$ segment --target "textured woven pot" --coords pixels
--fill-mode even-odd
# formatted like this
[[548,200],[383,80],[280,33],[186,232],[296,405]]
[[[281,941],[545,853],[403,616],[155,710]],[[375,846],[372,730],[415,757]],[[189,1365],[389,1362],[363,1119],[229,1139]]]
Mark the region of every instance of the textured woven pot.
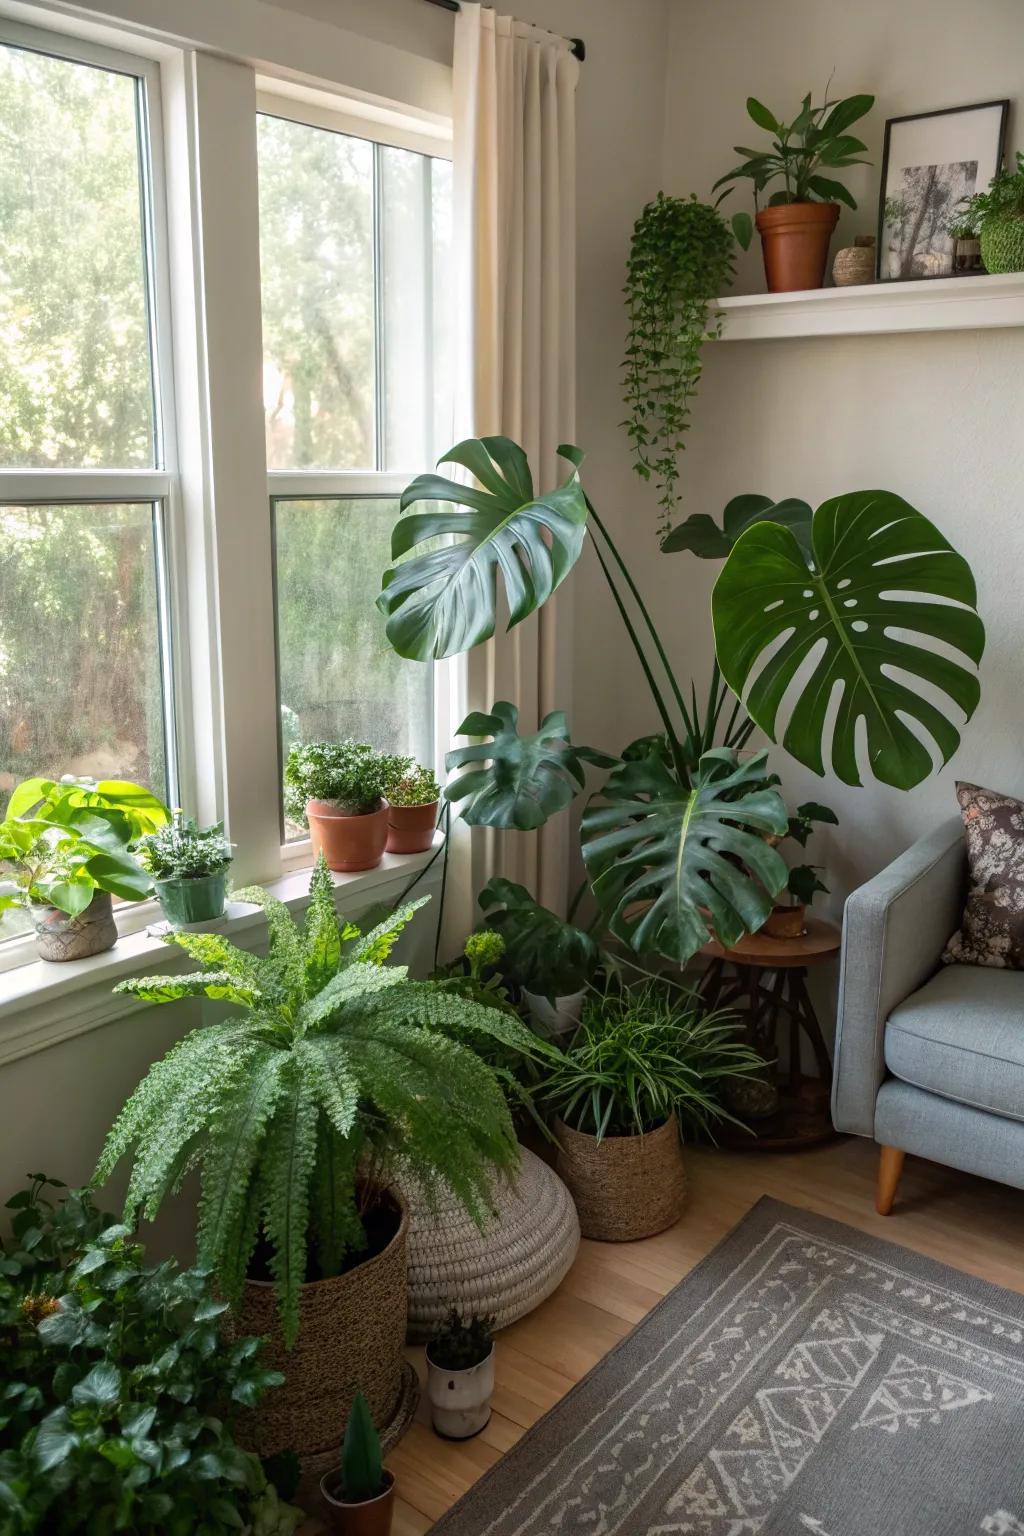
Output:
[[528,1150],[521,1148],[521,1169],[512,1184],[500,1179],[493,1186],[495,1214],[482,1233],[454,1198],[443,1199],[435,1216],[428,1211],[421,1196],[406,1188],[411,1211],[408,1244],[409,1278],[409,1339],[425,1341],[454,1306],[463,1314],[494,1316],[498,1328],[505,1327],[532,1310],[553,1292],[572,1264],[580,1240],[580,1226],[570,1193],[552,1169]]
[[609,1241],[632,1241],[656,1234],[677,1222],[685,1204],[686,1178],[676,1117],[672,1115],[664,1125],[646,1135],[593,1138],[556,1121],[555,1132],[559,1145],[556,1167],[576,1202],[583,1237]]
[[285,1350],[272,1283],[247,1280],[237,1319],[238,1334],[264,1336],[269,1340],[263,1363],[286,1374],[285,1385],[268,1392],[260,1408],[246,1417],[240,1431],[246,1446],[265,1456],[290,1448],[305,1458],[337,1451],[356,1390],[364,1391],[377,1430],[386,1430],[399,1410],[404,1391],[403,1372],[406,1323],[408,1209],[403,1198],[395,1195],[401,1206],[400,1227],[383,1251],[338,1277],[303,1284],[300,1294],[300,1330],[293,1348]]
[[34,903],[29,909],[35,932],[40,958],[53,962],[73,961],[101,953],[113,947],[118,937],[112,910],[111,894],[97,890],[89,904],[81,913],[72,917],[55,907]]
[[835,255],[832,271],[833,281],[836,287],[870,284],[875,280],[875,242],[873,237],[859,237],[853,246],[843,248]]
[[985,224],[980,236],[981,255],[986,269],[990,274],[1024,271],[1024,217],[1016,217]]

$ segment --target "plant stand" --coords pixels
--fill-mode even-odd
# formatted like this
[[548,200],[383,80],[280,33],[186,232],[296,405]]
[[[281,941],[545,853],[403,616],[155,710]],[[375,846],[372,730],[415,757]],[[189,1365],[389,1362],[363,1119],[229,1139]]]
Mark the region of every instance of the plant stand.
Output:
[[[742,1017],[750,1045],[768,1059],[775,1055],[784,1030],[788,1030],[788,1073],[779,1082],[779,1109],[770,1116],[750,1122],[752,1136],[724,1123],[718,1134],[720,1140],[737,1149],[783,1150],[804,1147],[830,1138],[835,1134],[828,1109],[833,1064],[806,986],[807,968],[836,957],[842,937],[835,925],[809,917],[804,934],[794,939],[775,939],[761,933],[747,936],[730,949],[712,939],[700,951],[709,962],[698,989],[707,1008],[731,1008]],[[817,1077],[801,1072],[801,1035],[809,1040],[817,1067]]]

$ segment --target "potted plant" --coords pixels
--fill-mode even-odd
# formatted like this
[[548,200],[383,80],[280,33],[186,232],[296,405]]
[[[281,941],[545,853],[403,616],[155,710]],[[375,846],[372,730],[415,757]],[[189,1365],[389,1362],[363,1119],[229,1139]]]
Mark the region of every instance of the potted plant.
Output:
[[379,1427],[390,1423],[402,1399],[407,1296],[406,1209],[393,1187],[397,1162],[431,1200],[448,1191],[480,1222],[490,1209],[489,1178],[517,1166],[519,1153],[501,1085],[470,1044],[496,1039],[530,1053],[538,1044],[520,1021],[428,982],[414,982],[387,957],[419,902],[399,910],[365,935],[336,916],[334,884],[321,855],[312,876],[309,907],[300,928],[282,905],[256,887],[237,891],[234,898],[264,908],[271,945],[266,959],[238,949],[220,935],[174,931],[167,938],[198,963],[195,974],[139,977],[117,988],[152,1004],[203,995],[233,1006],[234,1015],[194,1031],[157,1062],[128,1101],[107,1139],[94,1179],[105,1180],[124,1155],[134,1159],[125,1210],[130,1219],[140,1207],[152,1217],[186,1168],[199,1168],[201,1189],[197,1241],[198,1262],[213,1270],[244,1331],[270,1337],[270,1361],[285,1372],[287,1381],[251,1427],[252,1440],[263,1455],[298,1446],[306,1456],[327,1452],[360,1383]]
[[440,787],[433,771],[412,762],[405,762],[386,786],[387,812],[387,829],[386,852],[409,854],[428,850],[432,844],[437,821]]
[[217,919],[224,913],[226,872],[232,858],[231,845],[224,836],[222,823],[200,829],[195,821],[176,809],[169,824],[141,838],[136,849],[137,860],[151,876],[165,917],[174,925],[189,925]]
[[24,781],[13,790],[0,831],[0,862],[9,865],[11,877],[0,882],[0,913],[14,906],[26,910],[34,926],[40,958],[51,961],[68,961],[94,955],[112,947],[117,940],[111,897],[137,902],[153,895],[153,881],[132,856],[129,848],[140,836],[165,824],[170,814],[164,805],[146,789],[130,783],[67,777],[59,781],[37,778]]
[[380,1442],[365,1394],[357,1390],[347,1420],[339,1465],[322,1477],[321,1486],[329,1526],[341,1536],[388,1536],[392,1526],[394,1498],[394,1475],[383,1468]]
[[427,1388],[433,1426],[436,1432],[446,1438],[459,1440],[471,1438],[486,1426],[491,1416],[491,1400],[495,1386],[493,1333],[495,1321],[494,1317],[471,1317],[465,1320],[454,1307],[426,1345]]
[[680,1137],[681,1127],[695,1126],[705,1131],[719,1118],[731,1119],[718,1097],[728,1079],[763,1070],[764,1063],[743,1041],[733,1015],[703,1012],[693,995],[667,980],[649,977],[635,987],[610,985],[604,993],[588,996],[579,1030],[547,1073],[539,1093],[556,1115],[554,1131],[559,1145],[556,1169],[575,1197],[583,1236],[609,1241],[632,1241],[659,1232],[679,1219],[684,1203],[685,1177]]
[[953,270],[955,275],[966,275],[983,273],[985,269],[981,254],[981,246],[978,227],[975,218],[960,210],[952,219],[947,227],[954,244]]
[[728,227],[714,208],[691,198],[667,197],[661,192],[644,208],[633,229],[625,290],[630,325],[623,366],[627,433],[631,443],[635,471],[645,480],[656,479],[659,491],[658,536],[667,533],[678,501],[679,460],[702,372],[703,342],[721,335],[721,314],[714,309],[716,299],[731,282],[734,271],[734,243]]
[[537,903],[525,887],[496,876],[489,881],[477,897],[488,927],[497,933],[504,942],[505,954],[500,963],[503,976],[520,990],[534,1020],[556,1035],[570,1032],[578,1025],[588,982],[598,964],[599,950],[591,936]]
[[961,228],[971,228],[980,238],[980,255],[987,273],[1024,272],[1024,152],[1018,150],[1014,169],[1001,169],[990,182],[987,190],[970,196],[958,208],[949,232],[954,235]]
[[0,1329],[4,1342],[4,1409],[0,1421],[0,1476],[5,1532],[44,1531],[59,1536],[86,1531],[127,1531],[139,1536],[170,1536],[201,1531],[220,1536],[240,1530],[289,1536],[304,1518],[302,1511],[281,1503],[256,1457],[238,1444],[233,1426],[238,1414],[281,1383],[281,1375],[267,1368],[256,1337],[226,1338],[220,1327],[227,1304],[215,1295],[207,1271],[180,1270],[173,1259],[149,1266],[140,1244],[128,1229],[96,1209],[87,1191],[71,1191],[40,1174],[6,1203],[13,1237],[0,1246]]
[[380,753],[367,744],[348,741],[341,743],[318,742],[291,746],[284,772],[285,804],[287,815],[309,829],[314,855],[323,852],[329,868],[344,873],[374,868],[382,859],[389,831],[385,791],[408,767],[410,760]]
[[[779,121],[770,110],[754,97],[747,98],[747,113],[754,123],[772,137],[768,149],[734,148],[745,159],[715,183],[713,190],[724,187],[719,203],[740,179],[753,182],[757,229],[761,237],[768,291],[773,292],[818,288],[823,284],[830,239],[839,217],[839,202],[855,210],[856,202],[843,183],[833,179],[830,172],[867,162],[859,158],[866,151],[866,145],[847,130],[871,109],[875,97],[863,94],[831,102],[827,98],[821,106],[813,107],[810,94],[803,99],[799,113],[790,124]],[[748,213],[737,213],[731,222],[735,236],[746,250],[752,241],[753,227]],[[783,185],[772,192],[763,208],[758,197],[768,186],[781,180]]]
[[[806,908],[818,892],[828,894],[828,889],[818,877],[819,866],[802,864],[790,868],[785,889],[788,899],[775,904],[761,931],[774,938],[790,939],[802,937],[806,926]],[[776,847],[790,839],[797,842],[801,848],[805,848],[816,824],[838,825],[838,819],[831,809],[815,802],[807,802],[798,808],[795,815],[790,817],[788,829],[784,835],[773,840]]]

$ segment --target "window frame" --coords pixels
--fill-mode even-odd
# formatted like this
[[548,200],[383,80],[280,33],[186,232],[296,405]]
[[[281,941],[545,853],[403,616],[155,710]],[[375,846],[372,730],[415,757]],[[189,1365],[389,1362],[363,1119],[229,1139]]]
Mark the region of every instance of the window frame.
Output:
[[[0,505],[146,505],[152,509],[157,607],[156,617],[161,677],[161,709],[167,770],[166,790],[173,804],[193,803],[195,788],[187,613],[184,577],[184,527],[180,485],[172,323],[166,163],[163,131],[164,113],[160,62],[78,36],[28,25],[0,14],[0,45],[113,72],[134,81],[146,314],[149,340],[154,459],[153,468],[112,468],[0,467]],[[37,958],[31,934],[0,942],[0,974]],[[136,933],[152,922],[158,911],[155,901],[126,905],[118,910],[119,933]]]

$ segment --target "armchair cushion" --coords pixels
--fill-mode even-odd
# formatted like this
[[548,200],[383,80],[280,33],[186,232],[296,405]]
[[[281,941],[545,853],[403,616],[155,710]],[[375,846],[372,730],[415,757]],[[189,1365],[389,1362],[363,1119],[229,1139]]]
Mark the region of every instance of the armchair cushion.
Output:
[[956,788],[964,825],[969,876],[967,900],[959,930],[951,937],[942,958],[947,963],[1024,970],[1024,801],[971,784],[958,782]]
[[884,1056],[889,1071],[904,1082],[972,1107],[1024,1122],[1024,973],[949,964],[892,1010],[885,1031]]

